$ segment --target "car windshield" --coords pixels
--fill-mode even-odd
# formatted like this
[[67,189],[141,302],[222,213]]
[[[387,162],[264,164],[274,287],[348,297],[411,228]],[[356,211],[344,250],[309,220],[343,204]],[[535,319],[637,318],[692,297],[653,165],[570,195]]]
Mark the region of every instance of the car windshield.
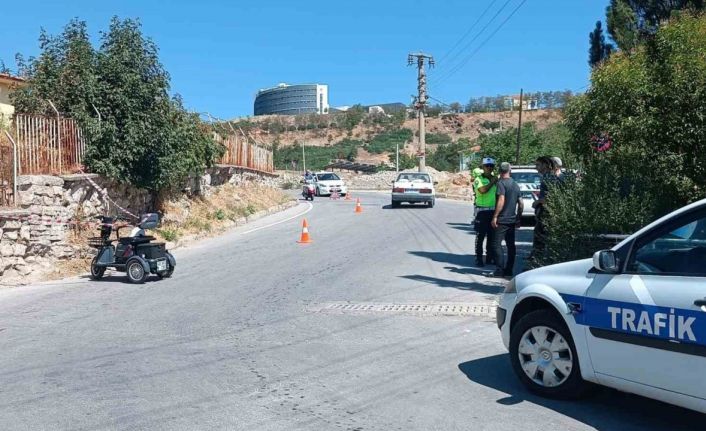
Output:
[[340,180],[340,179],[336,174],[332,173],[325,173],[323,174],[317,174],[317,179],[320,181],[331,181]]
[[534,184],[539,185],[541,182],[541,175],[537,172],[511,172],[511,176],[517,183],[530,184]]
[[422,182],[429,183],[431,182],[430,178],[428,174],[403,173],[399,175],[396,181]]

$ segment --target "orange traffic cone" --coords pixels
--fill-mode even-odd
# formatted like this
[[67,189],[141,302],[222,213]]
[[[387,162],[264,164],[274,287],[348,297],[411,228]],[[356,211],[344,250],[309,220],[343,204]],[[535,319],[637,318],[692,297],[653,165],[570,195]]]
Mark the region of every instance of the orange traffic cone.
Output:
[[310,238],[308,228],[308,224],[306,219],[304,219],[303,222],[302,231],[301,236],[299,241],[297,241],[298,243],[303,244],[307,244],[313,242]]
[[361,213],[363,212],[361,204],[359,197],[356,202],[355,213]]

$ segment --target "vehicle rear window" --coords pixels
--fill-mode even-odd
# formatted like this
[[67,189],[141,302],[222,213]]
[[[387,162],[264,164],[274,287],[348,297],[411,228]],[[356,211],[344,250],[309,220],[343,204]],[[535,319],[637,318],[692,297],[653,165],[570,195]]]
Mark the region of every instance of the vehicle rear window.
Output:
[[430,177],[426,174],[422,174],[407,173],[403,174],[400,174],[397,179],[397,181],[423,182],[429,183],[431,182]]

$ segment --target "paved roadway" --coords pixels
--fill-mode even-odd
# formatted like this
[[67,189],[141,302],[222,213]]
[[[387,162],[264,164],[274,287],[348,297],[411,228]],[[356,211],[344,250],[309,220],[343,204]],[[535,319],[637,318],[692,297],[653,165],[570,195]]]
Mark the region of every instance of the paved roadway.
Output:
[[[115,276],[101,282],[80,281],[0,290],[0,430],[195,430],[222,429],[255,430],[547,430],[628,430],[701,428],[706,417],[639,397],[605,390],[582,402],[549,401],[529,395],[511,374],[509,361],[492,318],[486,316],[425,316],[385,311],[325,312],[327,304],[345,301],[366,305],[453,302],[490,305],[502,287],[475,275],[470,254],[473,237],[466,223],[470,214],[467,204],[439,201],[435,209],[409,208],[389,210],[387,195],[364,194],[364,214],[354,214],[352,202],[317,199],[308,215],[314,244],[298,245],[300,213],[308,209],[308,203],[176,253],[178,266],[173,279],[134,286]],[[528,242],[531,232],[525,230],[519,238]],[[264,226],[295,217],[269,228]]]

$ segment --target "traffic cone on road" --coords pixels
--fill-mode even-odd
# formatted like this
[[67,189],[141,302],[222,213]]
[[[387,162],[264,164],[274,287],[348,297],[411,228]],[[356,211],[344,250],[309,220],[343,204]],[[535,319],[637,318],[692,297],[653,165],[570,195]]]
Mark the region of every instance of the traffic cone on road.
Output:
[[352,198],[350,192],[348,193],[346,193],[344,200],[348,201],[352,200]]
[[359,197],[356,202],[355,213],[361,213],[363,212],[361,204]]
[[299,241],[297,241],[298,243],[303,244],[307,244],[313,242],[310,238],[308,228],[308,224],[306,219],[304,219],[303,222],[301,236]]

